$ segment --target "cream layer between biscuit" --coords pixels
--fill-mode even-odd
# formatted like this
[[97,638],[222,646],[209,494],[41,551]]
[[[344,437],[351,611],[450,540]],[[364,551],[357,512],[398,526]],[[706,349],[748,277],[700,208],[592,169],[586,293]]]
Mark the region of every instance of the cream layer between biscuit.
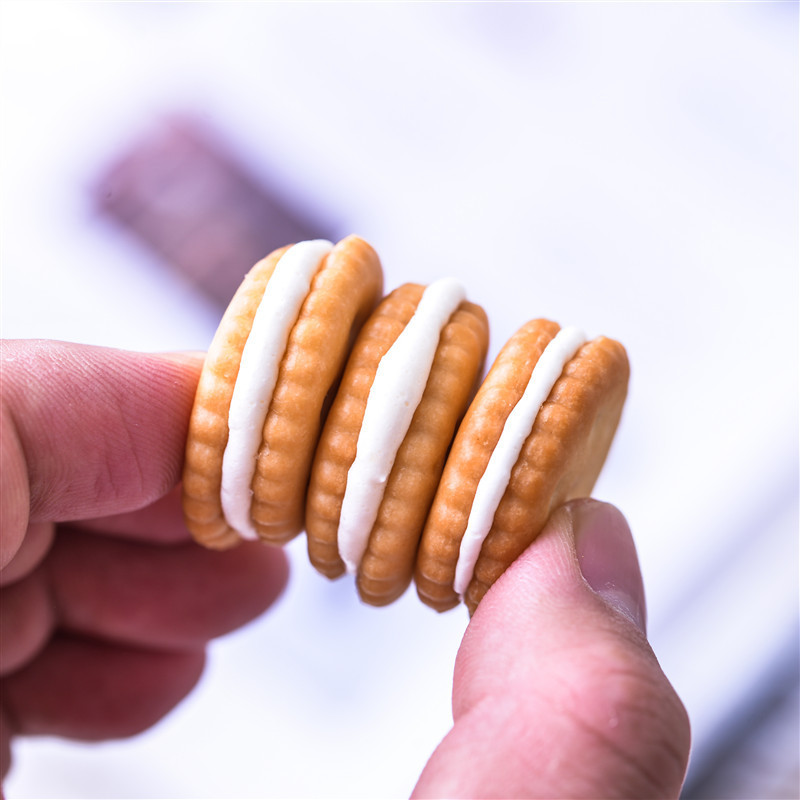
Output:
[[568,363],[587,340],[584,334],[574,326],[561,329],[547,345],[536,364],[523,394],[507,418],[500,437],[477,487],[464,535],[462,539],[455,573],[454,590],[463,597],[471,581],[481,548],[491,528],[497,509],[510,480],[511,472],[518,459],[524,443],[532,429],[539,411]]
[[356,572],[366,548],[398,450],[405,437],[426,386],[442,330],[465,297],[464,288],[454,279],[448,278],[434,282],[426,288],[412,318],[379,363],[368,397],[358,438],[356,456],[348,472],[338,531],[339,553],[349,573]]
[[279,370],[291,330],[296,322],[302,305],[309,293],[312,279],[334,245],[326,240],[310,240],[293,245],[279,260],[267,284],[253,320],[252,327],[243,350],[228,415],[228,438],[222,460],[221,502],[226,522],[245,539],[257,539],[258,535],[251,521],[252,483],[256,467],[256,460],[263,434],[263,427],[276,384]]

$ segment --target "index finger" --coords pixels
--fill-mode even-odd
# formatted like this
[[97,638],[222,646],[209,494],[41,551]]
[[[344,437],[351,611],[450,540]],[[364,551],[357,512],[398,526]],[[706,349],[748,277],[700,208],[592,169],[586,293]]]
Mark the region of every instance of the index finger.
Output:
[[141,542],[170,545],[186,543],[192,541],[192,536],[185,524],[183,515],[181,489],[177,484],[172,490],[144,508],[109,516],[97,517],[80,521],[79,527],[83,530],[112,537],[126,539],[135,539]]
[[0,565],[6,564],[21,543],[28,522],[59,522],[128,512],[145,506],[164,495],[179,480],[187,427],[202,361],[199,356],[142,354],[106,348],[49,341],[2,341],[2,423],[4,435],[0,441],[3,537],[0,543]]

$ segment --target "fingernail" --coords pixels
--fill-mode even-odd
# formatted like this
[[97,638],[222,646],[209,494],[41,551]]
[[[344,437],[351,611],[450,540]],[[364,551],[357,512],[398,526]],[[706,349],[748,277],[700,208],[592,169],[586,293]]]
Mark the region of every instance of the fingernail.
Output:
[[572,521],[577,557],[582,574],[588,585],[613,608],[636,624],[642,632],[646,632],[646,609],[643,583],[634,541],[628,524],[621,512],[610,504],[588,499],[570,502],[566,508]]

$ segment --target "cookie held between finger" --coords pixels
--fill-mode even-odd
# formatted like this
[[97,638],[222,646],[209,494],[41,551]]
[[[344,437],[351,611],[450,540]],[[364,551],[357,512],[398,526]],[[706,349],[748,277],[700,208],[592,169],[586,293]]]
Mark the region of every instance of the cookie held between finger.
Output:
[[569,499],[590,494],[618,425],[627,390],[629,368],[625,350],[619,343],[603,337],[587,342],[579,331],[544,320],[535,320],[522,327],[502,349],[458,429],[422,538],[414,577],[421,600],[439,611],[454,607],[462,598],[472,614],[489,587],[538,535],[552,512]]
[[357,331],[379,299],[382,291],[382,270],[375,251],[359,237],[351,236],[334,245],[318,239],[276,251],[254,266],[229,304],[206,356],[190,421],[183,481],[183,501],[186,524],[197,540],[209,547],[229,547],[243,538],[260,538],[277,545],[286,542],[302,530],[306,486],[326,403],[334,389]]
[[320,441],[309,487],[306,519],[310,560],[319,571],[333,578],[347,570],[356,573],[360,598],[373,605],[385,605],[399,597],[411,582],[419,539],[455,429],[468,404],[481,370],[488,342],[488,323],[483,309],[465,299],[462,287],[448,278],[426,288],[412,283],[401,286],[384,299],[359,334]]
[[493,583],[538,534],[555,508],[591,491],[614,436],[626,395],[629,369],[624,347],[604,336],[588,342],[580,332],[542,319],[527,323],[506,343],[470,405],[487,350],[488,324],[484,310],[465,299],[463,288],[450,278],[424,286],[406,283],[379,303],[383,273],[375,251],[357,236],[336,244],[315,239],[273,252],[248,273],[225,313],[206,357],[190,422],[183,483],[185,520],[198,542],[219,549],[251,537],[282,545],[306,526],[309,559],[328,578],[355,572],[358,591],[364,602],[384,606],[399,597],[414,578],[420,599],[440,612],[464,600],[471,614]]

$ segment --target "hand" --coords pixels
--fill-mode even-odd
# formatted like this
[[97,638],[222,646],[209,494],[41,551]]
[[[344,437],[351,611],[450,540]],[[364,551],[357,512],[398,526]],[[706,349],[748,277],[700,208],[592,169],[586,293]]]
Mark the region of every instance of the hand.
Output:
[[2,342],[2,407],[0,411],[0,622],[2,628],[0,718],[2,775],[10,763],[9,740],[15,734],[51,734],[90,740],[130,735],[150,726],[185,696],[201,675],[206,642],[255,618],[277,598],[287,579],[286,558],[277,550],[250,542],[220,554],[194,545],[182,522],[178,484],[188,420],[201,363],[198,357],[145,355],[51,342]]
[[616,508],[588,500],[574,502],[555,513],[543,532],[484,597],[468,627],[456,661],[453,697],[454,726],[428,762],[415,790],[415,797],[678,798],[688,759],[690,738],[688,716],[646,641],[644,592],[635,549],[627,524]]
[[[192,358],[142,355],[50,343],[4,343],[1,473],[0,555],[3,695],[0,710],[8,766],[7,739],[14,733],[52,733],[94,740],[133,733],[155,722],[189,690],[201,672],[205,641],[256,616],[279,594],[287,574],[280,552],[248,543],[225,553],[208,552],[189,543],[174,490],[199,363]],[[426,766],[414,793],[419,796],[677,797],[688,760],[689,728],[685,712],[644,638],[644,597],[634,545],[624,519],[612,506],[581,500],[556,513],[540,537],[486,595],[469,626],[456,663],[453,700],[455,725]]]

